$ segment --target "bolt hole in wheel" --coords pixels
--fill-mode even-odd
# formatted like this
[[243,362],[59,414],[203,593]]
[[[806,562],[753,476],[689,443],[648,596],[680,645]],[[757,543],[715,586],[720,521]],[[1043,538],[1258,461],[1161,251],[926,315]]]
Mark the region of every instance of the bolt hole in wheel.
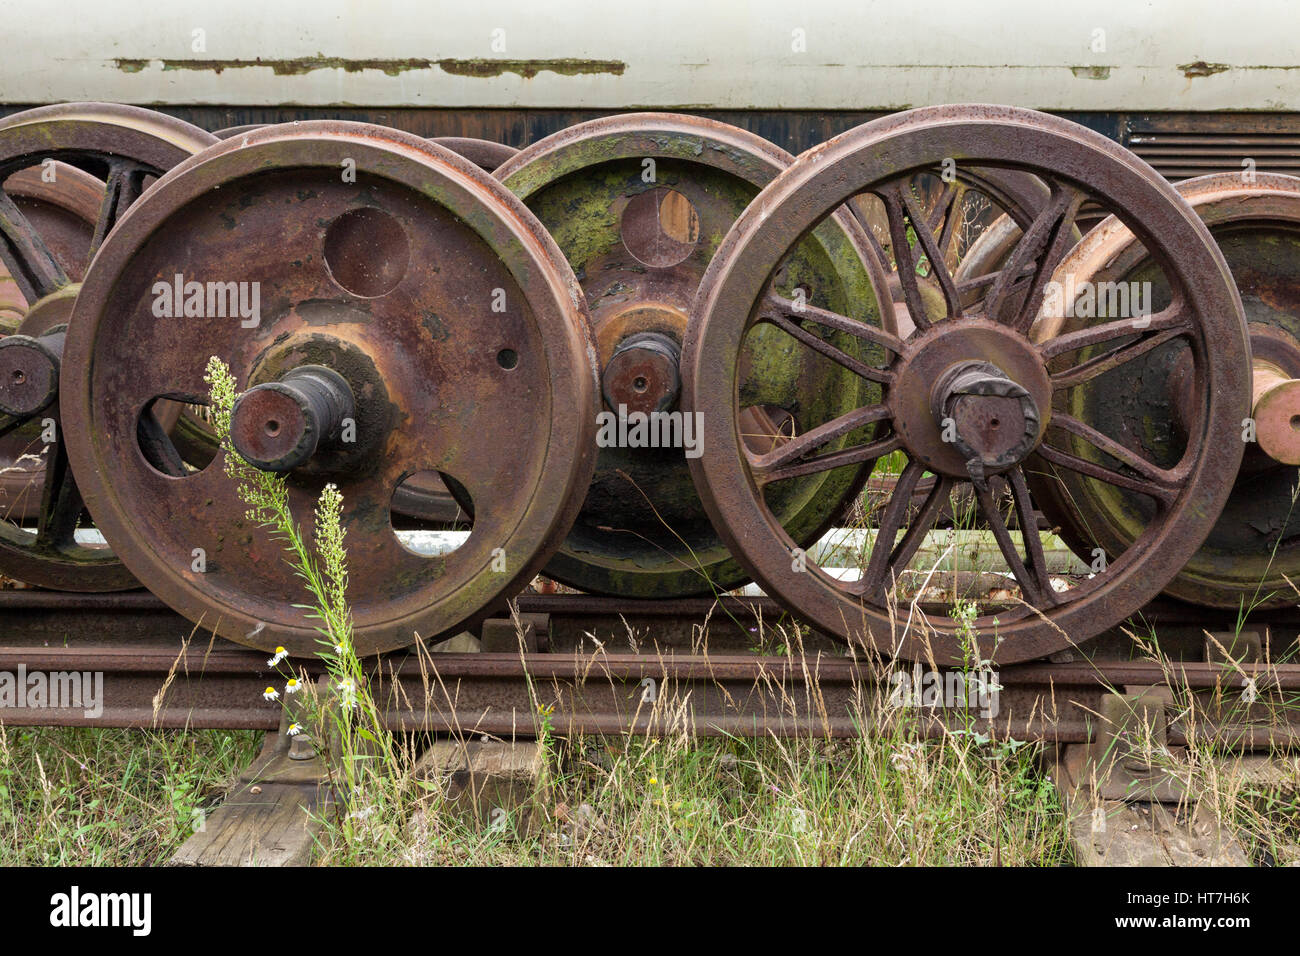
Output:
[[[1158,174],[1100,135],[1062,119],[1009,107],[953,106],[914,110],[866,124],[807,152],[769,186],[726,235],[703,281],[683,350],[683,403],[711,424],[711,440],[690,468],[715,527],[761,586],[807,620],[859,648],[915,660],[1011,662],[1039,657],[1093,636],[1134,614],[1163,588],[1204,540],[1231,488],[1242,451],[1240,429],[1250,398],[1239,371],[1248,356],[1242,307],[1220,252],[1203,224]],[[884,206],[896,279],[913,331],[905,339],[828,309],[800,309],[781,289],[782,263],[792,242],[861,193],[873,195]],[[803,347],[881,385],[882,399],[830,415],[765,454],[747,448],[742,355],[745,341],[763,325],[781,329]],[[1161,264],[1173,295],[1147,315],[1084,314],[1077,329],[1053,326],[1053,292],[1071,279],[1059,271],[1079,236],[1074,219],[1084,204],[1114,212]],[[961,287],[941,246],[946,216],[924,210],[911,183],[919,172],[936,171],[953,155],[970,167],[1031,175],[1041,188],[1029,204],[994,189],[994,199],[1018,222],[1020,236],[998,270]],[[771,488],[797,478],[886,459],[898,469],[897,485],[872,530],[846,555],[800,550],[771,516]],[[1077,475],[1088,484],[1134,492],[1144,500],[1135,535],[1088,574],[1054,575],[1038,533],[1028,482],[1052,471]],[[1188,440],[1154,458],[1146,447],[1074,399],[1105,376],[1164,347],[1177,348],[1189,365]],[[959,543],[929,534],[937,514],[960,484],[972,488],[1001,590],[986,589],[970,620],[928,614],[908,578],[954,574],[945,598],[962,585],[945,555]],[[1149,386],[1171,402],[1177,384],[1168,366]],[[828,340],[838,332],[867,346],[856,356]],[[922,281],[934,282],[939,308],[922,296]],[[934,482],[919,503],[913,494],[929,475]]]
[[668,187],[658,187],[632,197],[623,213],[621,230],[622,240],[629,253],[645,265],[657,268],[669,268],[683,262],[694,250],[699,240],[700,230],[700,219],[695,207],[685,195]]
[[515,350],[506,348],[499,351],[497,355],[497,363],[502,369],[509,370],[515,369],[519,363],[519,358],[518,354]]

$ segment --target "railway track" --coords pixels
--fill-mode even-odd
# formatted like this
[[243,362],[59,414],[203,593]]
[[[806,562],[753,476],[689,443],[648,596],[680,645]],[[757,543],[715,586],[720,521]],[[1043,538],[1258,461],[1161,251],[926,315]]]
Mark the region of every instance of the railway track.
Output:
[[[898,671],[878,661],[852,660],[811,634],[792,654],[747,654],[737,646],[757,621],[779,617],[780,607],[766,598],[629,603],[578,595],[523,595],[517,604],[524,619],[543,628],[541,643],[553,650],[486,653],[398,653],[376,658],[371,669],[374,692],[390,729],[527,739],[537,734],[539,708],[548,709],[551,728],[562,734],[646,734],[682,732],[704,735],[851,736],[889,718]],[[150,595],[138,593],[77,597],[1,591],[0,673],[103,674],[102,712],[89,717],[83,708],[0,708],[3,723],[186,729],[211,728],[276,729],[283,708],[261,697],[266,684],[282,680],[263,654],[196,630]],[[1194,731],[1240,749],[1293,746],[1300,741],[1300,717],[1284,704],[1300,694],[1300,664],[1079,660],[1010,665],[996,671],[996,706],[984,698],[951,708],[913,707],[908,710],[928,733],[967,729],[1025,740],[1083,744],[1096,736],[1104,697],[1127,688],[1172,685],[1204,697],[1205,712],[1197,712]],[[628,635],[643,629],[659,636],[631,654],[612,637],[600,650],[572,650],[582,636],[600,633],[614,622]],[[1274,698],[1280,706],[1249,722],[1244,708],[1233,706],[1250,679],[1261,701]],[[1150,619],[1173,628],[1195,618],[1195,609],[1171,605],[1151,609]],[[1168,732],[1171,744],[1185,744],[1189,725],[1173,718]],[[723,649],[697,653],[710,628],[734,634],[715,638]],[[322,671],[309,661],[302,669],[313,678]],[[938,687],[953,679],[941,670]]]

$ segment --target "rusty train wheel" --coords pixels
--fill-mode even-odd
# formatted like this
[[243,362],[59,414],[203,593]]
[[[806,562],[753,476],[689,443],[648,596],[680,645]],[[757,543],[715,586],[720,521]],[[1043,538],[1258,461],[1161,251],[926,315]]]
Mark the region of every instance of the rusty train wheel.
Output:
[[[159,181],[100,250],[77,301],[63,383],[74,467],[86,473],[86,500],[100,528],[128,566],[174,609],[238,642],[310,656],[318,650],[318,633],[296,604],[301,588],[278,543],[252,524],[218,458],[199,471],[181,466],[162,442],[150,448],[136,438],[141,413],[159,395],[202,403],[207,357],[217,355],[230,365],[244,394],[234,416],[233,438],[244,456],[271,470],[287,470],[290,504],[305,522],[324,484],[333,483],[343,492],[357,652],[378,653],[466,626],[526,585],[567,531],[593,469],[596,380],[589,327],[572,274],[541,226],[500,183],[454,154],[397,131],[353,123],[313,122],[267,128],[214,146]],[[425,470],[455,478],[475,503],[475,523],[469,539],[448,554],[417,553],[399,540],[391,521],[392,496],[403,480]],[[188,281],[244,282],[258,293],[263,309],[250,327],[230,318],[168,318],[155,315],[152,290],[157,277],[181,274]],[[346,410],[356,429],[352,443],[333,434]],[[193,570],[193,549],[205,549],[206,572]],[[355,182],[340,174],[353,163]]]
[[[9,196],[33,230],[41,237],[73,284],[82,280],[104,189],[104,183],[63,162],[46,167],[20,170],[5,181],[2,191]],[[44,472],[40,422],[30,421],[0,439],[0,519],[15,523],[34,520],[39,516]],[[24,323],[28,304],[7,269],[0,263],[0,333],[39,336],[61,321],[55,309],[40,310]]]
[[[726,237],[703,284],[684,352],[685,401],[706,416],[713,440],[690,466],[714,525],[760,584],[814,624],[857,645],[910,659],[1018,661],[1042,656],[1121,622],[1159,592],[1203,541],[1228,495],[1241,453],[1240,426],[1250,398],[1239,374],[1247,353],[1241,305],[1222,257],[1204,225],[1156,172],[1107,139],[1073,123],[1037,112],[1003,107],[956,106],[917,110],[869,123],[803,155],[760,196]],[[859,373],[882,379],[884,400],[821,423],[770,454],[756,455],[742,444],[738,358],[755,325],[794,320],[787,307],[770,293],[772,279],[792,241],[857,193],[870,191],[887,202],[896,249],[913,258],[938,246],[906,183],[915,170],[933,168],[954,155],[973,165],[1024,170],[1042,178],[1051,194],[976,310],[968,310],[947,269],[936,273],[946,300],[943,320],[918,322],[917,334],[903,341],[831,312],[803,316],[810,343],[819,348],[813,328],[846,330],[877,346],[887,358]],[[1122,338],[1133,325],[1107,321],[1039,343],[1028,334],[1049,280],[1072,244],[1074,211],[1090,199],[1117,213],[1146,244],[1180,294],[1172,306],[1151,318],[1149,335],[1186,337],[1195,361],[1198,411],[1186,451],[1171,468],[1159,467],[1061,408],[1061,395],[1106,368],[1077,357],[1081,351]],[[1035,527],[1024,473],[1041,459],[1150,496],[1159,504],[1142,532],[1097,575],[1073,583],[1052,581],[1036,533],[1018,545],[989,491],[988,477],[1000,474],[1013,491],[1020,527]],[[879,458],[898,451],[907,459],[876,540],[854,579],[840,580],[798,549],[765,504],[766,488],[789,477]],[[896,592],[942,498],[962,481],[970,483],[1023,600],[987,607],[972,621],[932,620]],[[832,452],[822,452],[827,440],[866,421],[890,423],[872,440]],[[1062,434],[1096,441],[1112,463],[1100,464],[1062,452]],[[910,490],[928,471],[937,475],[936,492],[913,514]],[[909,269],[898,269],[909,297],[919,297]]]
[[[1258,440],[1249,442],[1229,498],[1205,542],[1170,582],[1166,593],[1200,605],[1221,607],[1294,605],[1297,597],[1290,584],[1300,573],[1300,511],[1294,496],[1300,473],[1300,311],[1300,178],[1260,173],[1249,183],[1237,173],[1202,176],[1177,184],[1177,190],[1199,214],[1218,243],[1241,295],[1251,343],[1252,366],[1243,366],[1244,377],[1254,382],[1254,409],[1250,413]],[[1195,406],[1188,347],[1176,339],[1157,346],[1070,394],[1070,414],[1130,436],[1129,447],[1168,468],[1188,443]],[[1048,463],[1041,473],[1030,476],[1036,500],[1078,552],[1087,554],[1097,547],[1113,554],[1124,549],[1147,518],[1145,497],[1123,489],[1078,481],[1078,475]],[[1169,306],[1170,285],[1143,245],[1120,221],[1106,220],[1060,267],[1078,290],[1100,289],[1137,292],[1156,313]],[[1062,313],[1041,318],[1042,336],[1073,334],[1085,321]],[[1075,437],[1073,454],[1087,453]],[[1133,342],[1114,345],[1141,348],[1136,335]]]
[[[679,355],[696,289],[722,236],[759,191],[792,161],[789,154],[753,134],[709,119],[671,114],[630,114],[579,124],[531,145],[495,173],[546,225],[575,270],[591,309],[601,367],[605,437],[620,440],[624,421],[631,436],[637,413],[679,415]],[[634,436],[621,448],[604,441],[588,499],[564,546],[547,567],[546,574],[583,590],[624,596],[663,597],[710,593],[740,584],[747,577],[712,528],[695,492],[682,447],[632,447]],[[789,362],[799,343],[775,327],[749,348],[743,360],[753,369],[749,441],[770,446],[811,416],[867,402],[879,388],[817,355]],[[777,285],[788,295],[805,295],[810,305],[841,310],[864,322],[881,324],[870,273],[879,270],[863,230],[846,209],[837,213],[798,245]],[[789,484],[773,503],[774,513],[796,541],[813,540],[838,514],[832,505],[862,486],[870,467],[860,466]],[[859,344],[846,336],[839,346],[856,353]],[[892,311],[882,320],[892,329]]]
[[[469,515],[436,474],[422,473],[403,483],[394,496],[393,509],[397,521],[405,528],[463,528]],[[216,453],[215,440],[199,408],[186,407],[173,436],[179,452],[187,462],[205,463]],[[427,141],[451,150],[487,172],[491,172],[519,151],[515,148],[488,140],[468,137],[436,137]],[[213,135],[220,139],[243,137],[256,130],[265,128],[267,124],[246,124],[217,130]]]
[[[38,586],[75,591],[110,591],[139,586],[108,548],[78,542],[75,535],[84,512],[75,477],[68,466],[57,385],[64,325],[69,322],[84,267],[123,213],[136,200],[150,180],[216,140],[207,133],[178,120],[143,109],[105,104],[74,103],[23,111],[0,120],[0,242],[0,258],[27,306],[20,328],[0,348],[0,454],[33,454],[22,462],[23,489],[14,492],[26,503],[0,522],[0,574]],[[29,205],[37,183],[54,188],[62,214],[56,224]],[[63,163],[90,167],[103,175],[102,181]],[[44,184],[41,173],[53,172],[56,184]],[[55,441],[45,441],[53,429]]]

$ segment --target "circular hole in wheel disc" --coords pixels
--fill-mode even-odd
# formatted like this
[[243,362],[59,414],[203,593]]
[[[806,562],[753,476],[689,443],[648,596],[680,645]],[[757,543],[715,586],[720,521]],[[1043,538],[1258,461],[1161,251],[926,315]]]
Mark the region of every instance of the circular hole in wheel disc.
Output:
[[332,277],[344,290],[361,297],[372,298],[384,295],[393,290],[406,273],[409,262],[409,241],[402,227],[393,217],[379,209],[366,207],[349,211],[335,218],[327,228],[324,239],[324,257]]
[[633,197],[625,208],[621,223],[621,237],[628,252],[645,265],[657,268],[667,268],[678,264],[686,259],[696,247],[699,237],[699,217],[695,208],[683,194],[665,187],[659,187]]

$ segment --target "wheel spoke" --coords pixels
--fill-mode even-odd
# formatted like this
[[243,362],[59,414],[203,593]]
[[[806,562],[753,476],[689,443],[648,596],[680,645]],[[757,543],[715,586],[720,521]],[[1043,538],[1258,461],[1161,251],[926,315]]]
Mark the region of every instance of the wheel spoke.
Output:
[[1144,317],[1119,319],[1085,327],[1074,331],[1049,338],[1039,343],[1038,348],[1044,362],[1065,354],[1134,334],[1157,332],[1176,329],[1185,333],[1190,332],[1192,327],[1190,312],[1182,301],[1176,301],[1158,313]]
[[[1043,443],[1036,449],[1036,453],[1047,461],[1081,474],[1129,491],[1147,495],[1154,498],[1164,507],[1170,506],[1176,498],[1179,489],[1166,484],[1158,484],[1145,480],[1131,477]],[[1056,423],[1056,416],[1052,423]]]
[[82,498],[68,463],[68,459],[59,435],[46,458],[42,504],[38,524],[37,540],[39,545],[48,549],[57,549],[73,543],[75,530],[83,508]]
[[1040,592],[1052,603],[1057,603],[1056,592],[1052,585],[1041,540],[1038,534],[1036,511],[1021,467],[1016,467],[1008,475],[1015,505],[1017,521],[1026,550],[1027,568],[1036,578]]
[[0,257],[29,304],[33,303],[67,285],[69,278],[43,239],[6,193],[0,190]]
[[797,308],[795,302],[770,292],[766,298],[764,314],[773,311],[794,321],[809,320],[837,331],[845,333],[880,346],[895,354],[901,353],[903,346],[901,339],[879,327],[809,304],[805,304]]
[[885,588],[905,570],[921,545],[954,486],[953,480],[942,476],[938,477],[918,510],[911,518],[901,540],[895,543],[897,534],[907,517],[915,490],[924,472],[924,467],[917,461],[909,460],[882,515],[868,566],[855,591],[862,597],[883,602]]
[[939,231],[937,244],[943,255],[944,264],[949,263],[949,257],[957,251],[952,248],[955,238],[955,231],[960,222],[966,191],[966,185],[955,180],[945,183],[944,189],[932,210],[926,225],[931,233]]
[[106,188],[89,253],[91,258],[119,219],[136,200],[142,191],[146,170],[136,164],[121,159],[110,162],[110,170],[106,182]]
[[864,378],[883,384],[889,384],[892,380],[890,373],[870,366],[801,326],[799,320],[805,318],[880,345],[896,353],[901,350],[901,341],[888,333],[863,323],[811,306],[804,306],[797,312],[792,302],[770,294],[757,318],[781,329],[825,357]]
[[1052,416],[1052,424],[1084,439],[1095,447],[1138,473],[1144,478],[1162,487],[1175,489],[1179,486],[1182,476],[1180,472],[1163,469],[1105,435],[1091,426],[1067,414],[1057,412]]
[[[979,289],[990,286],[1004,274],[1005,270],[996,270],[986,274],[962,280],[957,285],[958,294],[966,296]],[[1014,295],[1032,278],[1033,264],[1024,266],[1019,276],[1012,280],[1009,294]]]
[[[1053,188],[1051,197],[1018,242],[992,286],[986,301],[986,313],[990,318],[1008,325],[1021,332],[1027,332],[1038,310],[1047,281],[1072,244],[1075,217],[1086,196],[1072,186],[1057,184]],[[1033,272],[1028,291],[1015,315],[1004,315],[1014,302],[1012,286],[1030,265]]]
[[750,455],[751,468],[761,473],[769,473],[806,456],[811,451],[856,429],[872,423],[888,419],[890,414],[886,406],[878,404],[857,409],[833,419],[783,443],[772,451],[762,455]]
[[1063,372],[1051,376],[1053,391],[1076,387],[1139,357],[1172,340],[1180,337],[1191,330],[1186,328],[1175,328],[1142,337],[1138,341],[1117,347]]
[[978,506],[985,518],[1013,575],[1020,586],[1023,598],[1030,604],[1039,608],[1058,603],[1048,580],[1043,552],[1037,536],[1036,524],[1032,533],[1026,531],[1026,510],[1029,520],[1033,521],[1033,510],[1023,478],[1017,468],[1010,474],[1010,482],[1015,499],[1023,539],[1027,542],[1029,565],[1016,546],[991,490],[989,483],[985,481],[972,482]]
[[871,462],[901,447],[902,443],[898,435],[892,434],[865,444],[828,453],[766,470],[751,467],[751,472],[757,484],[763,486],[778,481],[823,472],[847,465]]
[[917,244],[930,262],[932,274],[941,286],[948,316],[961,316],[961,309],[957,289],[948,270],[939,244],[912,194],[909,181],[894,180],[877,191],[885,206],[890,226],[895,265],[907,308],[914,324],[919,331],[927,330],[931,326],[925,311],[916,270],[918,263],[915,250],[908,241],[907,228],[909,224],[917,239]]
[[865,209],[858,200],[850,201],[847,205],[858,222],[866,236],[871,251],[880,267],[886,272],[891,271],[890,259],[876,234],[875,230]]

